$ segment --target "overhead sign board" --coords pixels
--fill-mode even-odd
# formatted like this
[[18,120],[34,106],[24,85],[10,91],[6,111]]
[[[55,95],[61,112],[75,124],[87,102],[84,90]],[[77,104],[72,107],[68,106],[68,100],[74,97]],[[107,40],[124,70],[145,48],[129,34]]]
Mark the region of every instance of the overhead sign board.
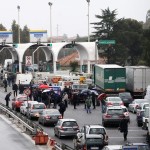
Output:
[[26,66],[31,66],[32,64],[32,56],[26,56]]
[[7,43],[11,44],[13,40],[13,32],[9,31],[0,31],[0,43],[4,42]]
[[30,33],[30,42],[33,43],[40,42],[44,42],[44,43],[48,41],[47,38],[47,30],[30,30],[29,35]]
[[116,44],[115,40],[99,40],[98,44],[108,45],[111,44]]

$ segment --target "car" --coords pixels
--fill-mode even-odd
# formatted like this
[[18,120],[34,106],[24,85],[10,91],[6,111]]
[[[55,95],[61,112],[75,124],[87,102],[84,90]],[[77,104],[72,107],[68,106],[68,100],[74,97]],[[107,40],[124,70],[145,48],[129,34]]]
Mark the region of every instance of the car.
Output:
[[74,119],[59,119],[57,123],[54,128],[54,132],[55,136],[58,136],[58,138],[62,138],[64,136],[75,136],[77,133],[79,129],[79,127],[77,121]]
[[124,146],[120,145],[107,145],[109,146],[104,146],[102,150],[122,150],[122,147]]
[[[112,124],[119,125],[120,122],[124,116],[124,112],[122,108],[117,106],[113,106],[111,107],[107,107],[105,113],[102,114],[102,124],[105,128],[106,125]],[[129,117],[126,118],[129,119]]]
[[132,103],[130,104],[129,105],[128,110],[134,113],[136,113],[138,108],[141,103],[148,102],[148,100],[144,99],[134,99]]
[[[85,144],[85,142],[89,150],[90,149],[94,149],[92,148],[99,149],[100,149],[106,145],[108,145],[108,136],[105,128],[101,125],[86,125],[84,126],[83,126],[81,130],[79,130],[81,131],[77,133],[76,142],[75,141],[76,145],[75,143],[76,148],[79,147],[83,147],[84,149]],[[84,138],[86,137],[86,139]],[[86,136],[85,135],[86,133]]]
[[141,150],[150,150],[150,148],[148,144],[144,143],[128,143],[128,144],[123,146],[123,150],[128,150],[126,149],[130,150],[128,149]]
[[149,103],[145,102],[140,104],[139,105],[139,106],[137,110],[136,117],[137,124],[138,126],[142,126],[143,122],[144,111],[146,107],[149,107]]
[[43,109],[46,109],[46,105],[44,103],[40,102],[35,102],[37,103],[30,103],[28,104],[28,108],[26,109],[28,109],[27,113],[27,117],[30,119],[35,118],[36,119],[40,118],[39,117],[41,111],[42,113]]
[[40,114],[38,121],[39,123],[40,125],[40,123],[44,125],[49,124],[53,124],[57,123],[58,119],[61,119],[62,117],[60,113],[57,109],[44,109]]
[[21,104],[25,101],[27,101],[27,95],[23,94],[19,94],[18,96],[13,98],[12,101],[12,110],[20,111],[20,108]]
[[127,107],[125,106],[119,106],[117,107],[121,107],[123,111],[124,114],[129,121],[130,121],[130,114]]
[[120,97],[124,104],[124,105],[128,107],[129,104],[132,103],[133,99],[130,92],[121,92],[120,94],[119,92],[119,97]]
[[106,105],[107,107],[112,106],[119,106],[124,105],[123,100],[122,102],[121,98],[116,96],[117,97],[109,96],[111,97],[107,97],[105,103],[106,101]]
[[32,103],[37,103],[37,101],[33,101],[29,100],[27,101],[25,101],[21,104],[20,109],[20,113],[26,116],[27,114],[28,109],[28,105]]

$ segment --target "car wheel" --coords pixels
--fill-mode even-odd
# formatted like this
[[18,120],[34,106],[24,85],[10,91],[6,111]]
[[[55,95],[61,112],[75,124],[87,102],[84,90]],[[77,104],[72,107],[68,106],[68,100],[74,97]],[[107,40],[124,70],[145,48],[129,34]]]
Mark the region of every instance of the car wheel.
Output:
[[61,139],[61,134],[62,133],[58,132],[58,138]]

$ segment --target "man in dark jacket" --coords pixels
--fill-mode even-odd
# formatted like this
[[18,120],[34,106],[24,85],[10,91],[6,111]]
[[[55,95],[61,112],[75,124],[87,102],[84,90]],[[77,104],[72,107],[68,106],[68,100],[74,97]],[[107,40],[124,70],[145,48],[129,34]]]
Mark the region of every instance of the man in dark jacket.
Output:
[[64,117],[64,113],[66,110],[66,106],[64,101],[62,101],[58,104],[60,108],[59,107],[59,111],[62,116],[62,119]]
[[124,114],[123,117],[121,121],[120,122],[119,128],[120,132],[122,132],[124,137],[124,141],[128,140],[127,139],[128,129],[128,125],[129,121],[125,116]]
[[5,78],[3,82],[4,86],[5,92],[7,92],[7,80]]
[[14,97],[17,96],[18,86],[16,83],[14,83],[12,88],[14,95]]
[[6,106],[9,107],[9,105],[10,97],[12,93],[11,92],[7,94],[5,98],[6,102]]
[[95,104],[96,106],[95,102],[96,104],[96,97],[94,92],[92,92],[92,101],[93,109],[97,108],[96,107]]

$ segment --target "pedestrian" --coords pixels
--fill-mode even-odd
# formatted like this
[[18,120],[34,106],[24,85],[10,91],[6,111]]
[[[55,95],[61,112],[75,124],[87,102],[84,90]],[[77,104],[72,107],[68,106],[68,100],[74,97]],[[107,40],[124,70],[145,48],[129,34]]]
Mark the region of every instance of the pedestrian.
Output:
[[105,93],[101,93],[98,97],[97,99],[100,101],[102,110],[102,113],[105,113],[106,107],[106,99],[107,95]]
[[5,91],[3,92],[7,92],[7,80],[5,78],[3,81]]
[[119,127],[120,132],[123,133],[124,139],[124,141],[127,141],[128,129],[128,124],[130,123],[129,118],[128,120],[124,114],[123,117],[120,122]]
[[73,93],[72,102],[74,106],[74,109],[76,109],[76,107],[78,99],[78,92],[75,92]]
[[14,93],[14,97],[17,96],[18,90],[18,86],[15,82],[12,87],[13,93]]
[[67,92],[64,92],[62,100],[63,101],[64,101],[67,109],[68,106],[68,96]]
[[60,106],[59,111],[62,116],[62,119],[64,117],[64,113],[66,110],[66,106],[64,101],[62,101],[58,104],[59,108]]
[[6,106],[9,107],[9,105],[10,97],[12,93],[10,91],[6,96],[5,98],[6,102]]
[[94,92],[92,92],[92,101],[93,109],[96,109],[96,103],[95,105],[96,101],[96,97]]
[[91,102],[92,104],[91,96],[88,94],[87,98],[85,102],[86,106],[86,109],[87,113],[91,113]]

